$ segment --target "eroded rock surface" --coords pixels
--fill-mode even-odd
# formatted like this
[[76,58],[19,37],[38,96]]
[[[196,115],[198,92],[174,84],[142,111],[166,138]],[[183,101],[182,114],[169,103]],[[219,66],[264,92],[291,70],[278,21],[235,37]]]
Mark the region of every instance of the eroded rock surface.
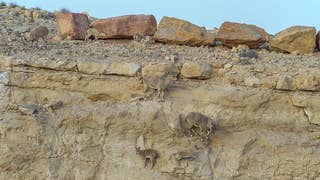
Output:
[[175,18],[169,17],[163,17],[160,22],[158,26],[158,28],[154,36],[155,40],[161,42],[169,43],[173,44],[186,45],[196,46],[205,45],[214,45],[214,34],[213,34],[209,32],[204,28],[202,28],[187,21]]
[[87,15],[78,13],[58,13],[56,14],[57,28],[58,32],[62,35],[71,39],[85,40],[86,33],[89,28],[90,23]]
[[115,17],[105,19],[101,19],[97,20],[92,23],[92,27],[96,29],[100,32],[104,34],[104,35],[100,34],[98,37],[99,39],[116,38],[133,38],[134,35],[138,35],[151,36],[156,32],[157,28],[157,23],[155,17],[152,15],[127,15],[123,16]]
[[251,48],[258,48],[262,45],[267,41],[269,40],[269,36],[267,32],[263,29],[254,25],[243,24],[239,23],[229,22],[224,22],[221,26],[218,32],[216,39],[217,41],[221,41],[222,44],[229,47],[235,47],[239,45],[246,45]]
[[270,46],[271,48],[287,52],[298,54],[300,53],[303,54],[313,53],[315,47],[316,39],[316,30],[314,27],[298,26],[293,26],[282,31],[275,35],[275,37],[270,40]]
[[[18,11],[13,8],[0,9],[0,31],[3,38],[0,45],[0,179],[133,179],[141,180],[158,179],[168,180],[175,179],[202,179],[320,179],[320,119],[319,57],[315,55],[309,56],[284,54],[262,50],[258,50],[251,56],[242,54],[249,51],[245,48],[229,49],[179,46],[156,43],[147,45],[139,52],[135,52],[130,46],[130,40],[118,41],[111,40],[92,43],[80,41],[70,41],[52,42],[50,38],[55,31],[54,18],[40,18],[32,24],[27,23],[29,17],[25,17],[25,11]],[[216,127],[208,141],[203,141],[197,136],[185,136],[180,116],[191,112],[198,112],[211,118]],[[163,75],[166,71],[175,78],[167,89],[165,101],[159,102],[153,93],[148,97],[143,90],[142,75]],[[40,23],[46,23],[50,31],[48,44],[33,45],[20,39],[21,35]],[[183,65],[194,64],[191,69],[197,68],[200,63],[205,63],[212,68],[210,79],[189,79],[181,78]],[[159,156],[153,169],[144,167],[144,159],[135,153],[137,147],[156,150]],[[20,22],[23,26],[15,27]],[[171,56],[178,57],[166,59]]]

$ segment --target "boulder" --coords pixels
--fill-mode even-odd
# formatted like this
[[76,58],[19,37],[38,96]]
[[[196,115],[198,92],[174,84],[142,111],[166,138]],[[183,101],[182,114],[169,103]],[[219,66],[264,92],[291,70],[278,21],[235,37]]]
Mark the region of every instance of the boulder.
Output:
[[320,30],[317,34],[316,39],[316,45],[318,50],[320,50]]
[[276,34],[274,38],[271,39],[269,44],[271,48],[271,49],[292,53],[297,53],[304,54],[313,53],[315,47],[316,37],[316,30],[314,27],[298,26],[294,26],[289,28],[288,28]]
[[108,74],[112,74],[126,76],[136,76],[139,72],[141,70],[141,66],[139,64],[131,62],[132,63],[118,62],[112,62]]
[[219,30],[216,38],[217,42],[222,42],[220,43],[228,47],[236,47],[239,45],[246,45],[251,48],[258,48],[262,45],[269,40],[269,34],[263,29],[254,25],[245,24],[230,22],[224,22],[221,26]]
[[307,71],[303,72],[300,72],[295,78],[296,86],[298,90],[309,91],[319,91],[320,89],[320,81],[319,83],[320,78],[320,74],[319,72],[311,71]]
[[95,21],[91,24],[92,28],[98,29],[97,30],[102,33],[98,37],[99,39],[118,38],[133,38],[133,36],[138,34],[140,35],[149,36],[153,36],[156,31],[157,27],[157,23],[155,17],[152,15],[124,15],[126,16],[121,16],[104,19],[100,19]]
[[98,75],[104,74],[106,73],[109,66],[107,62],[101,61],[91,61],[83,60],[79,59],[77,62],[77,65],[79,72],[87,74],[100,74]]
[[86,36],[86,32],[89,28],[90,24],[87,15],[78,13],[58,13],[57,15],[56,13],[57,31],[64,36],[69,37],[72,39],[83,40],[84,40],[85,36]]
[[145,65],[142,69],[142,76],[146,76],[150,75],[161,76],[165,75],[165,73],[169,72],[171,69],[171,65],[163,63],[159,64],[151,64]]
[[182,45],[200,46],[203,45],[214,45],[214,34],[208,31],[204,28],[193,24],[187,21],[182,20],[180,19],[168,17],[164,16],[161,20],[158,26],[158,30],[156,32],[154,36],[154,39],[159,42]]
[[182,65],[181,73],[182,77],[190,79],[206,79],[210,78],[210,77],[212,73],[212,68],[210,64],[204,62],[200,63],[194,62],[187,62]]

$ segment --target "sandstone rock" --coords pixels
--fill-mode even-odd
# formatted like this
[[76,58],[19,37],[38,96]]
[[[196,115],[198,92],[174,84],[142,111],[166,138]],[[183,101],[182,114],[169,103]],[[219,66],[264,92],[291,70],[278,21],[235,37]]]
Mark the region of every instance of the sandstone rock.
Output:
[[292,98],[292,103],[294,106],[301,107],[307,107],[307,97],[302,95],[293,95]]
[[142,76],[150,75],[161,76],[163,75],[167,72],[171,70],[171,65],[163,63],[161,64],[149,64],[143,67],[142,70]]
[[268,41],[269,37],[268,33],[263,29],[259,27],[253,25],[243,24],[231,22],[224,22],[221,26],[218,32],[216,39],[217,41],[221,41],[222,44],[229,47],[235,47],[239,45],[246,45],[250,47],[251,48],[258,48],[262,45],[267,41]]
[[280,76],[277,82],[276,89],[283,90],[287,90],[291,91],[295,89],[295,85],[294,80],[291,76],[287,75],[282,75],[284,76]]
[[320,87],[319,81],[320,77],[319,72],[314,72],[307,71],[303,72],[299,72],[301,73],[295,77],[295,80],[297,89],[301,90],[310,91],[318,91]]
[[141,68],[141,66],[139,64],[135,63],[125,63],[113,62],[110,67],[109,71],[106,73],[111,74],[112,74],[128,76],[136,76],[139,72]]
[[256,77],[249,77],[245,79],[244,82],[246,86],[251,87],[256,87],[261,84],[260,79]]
[[304,108],[305,115],[306,115],[308,119],[311,124],[320,125],[320,99],[314,96],[308,98],[306,104],[308,104]]
[[319,30],[316,36],[316,45],[318,50],[320,50],[320,32]]
[[200,63],[192,62],[187,62],[182,65],[181,73],[182,77],[192,79],[206,79],[210,78],[213,70],[210,64],[204,62]]
[[127,16],[122,16],[109,18],[105,19],[100,19],[93,22],[91,26],[96,29],[101,33],[98,38],[100,39],[115,38],[133,38],[133,36],[138,34],[141,35],[148,36],[152,36],[155,32],[157,28],[156,18],[152,15],[125,15]]
[[33,19],[37,19],[41,17],[41,15],[40,11],[35,10],[33,11],[32,12],[32,17]]
[[270,40],[270,44],[269,44],[272,49],[283,51],[291,53],[299,53],[304,54],[313,53],[315,47],[316,37],[316,30],[314,27],[298,26],[293,26],[291,27],[286,29],[276,34],[275,37]]
[[56,13],[57,30],[59,33],[65,36],[71,37],[71,39],[77,39],[82,40],[85,38],[87,29],[89,29],[89,25],[90,25],[87,15],[76,13],[58,13],[57,15]]
[[161,19],[161,20],[158,26],[158,30],[157,31],[154,35],[155,40],[160,42],[176,44],[183,45],[199,46],[202,45],[214,45],[214,35],[206,30],[205,28],[202,28],[191,23],[180,19],[167,17],[166,16]]
[[108,64],[104,62],[100,61],[94,61],[78,60],[77,63],[78,70],[83,73],[90,74],[103,74],[107,71],[108,67]]

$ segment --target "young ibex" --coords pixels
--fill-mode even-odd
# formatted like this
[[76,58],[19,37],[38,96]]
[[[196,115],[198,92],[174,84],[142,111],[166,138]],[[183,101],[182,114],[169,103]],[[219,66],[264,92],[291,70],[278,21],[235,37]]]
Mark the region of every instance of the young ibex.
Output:
[[47,42],[47,37],[49,33],[49,31],[47,27],[43,26],[39,26],[34,28],[30,31],[30,37],[29,35],[28,40],[33,41],[31,42],[38,41],[39,39],[43,39],[43,41]]
[[144,92],[146,92],[150,89],[153,89],[158,91],[158,95],[161,101],[164,101],[164,94],[170,84],[171,80],[169,76],[169,72],[165,72],[164,74],[160,76],[154,75],[145,75],[141,78],[143,78],[144,90]]
[[[200,113],[196,112],[191,112],[189,113],[188,113],[184,120],[185,126],[190,132],[191,137],[192,136],[196,135],[200,136],[203,141],[203,137],[204,138],[207,140],[208,140],[211,133],[213,133],[214,128],[214,124],[211,118],[208,117]],[[199,132],[196,131],[198,130]]]
[[89,28],[86,33],[85,40],[86,42],[90,40],[91,39],[95,40],[94,41],[98,40],[98,37],[100,33],[97,29],[91,28]]
[[149,159],[151,163],[152,167],[151,165],[151,169],[153,168],[156,162],[156,159],[160,157],[159,156],[156,150],[152,149],[149,149],[141,150],[139,146],[137,149],[136,147],[136,150],[137,154],[138,154],[144,158],[145,165],[143,166],[146,167],[147,165],[147,160]]

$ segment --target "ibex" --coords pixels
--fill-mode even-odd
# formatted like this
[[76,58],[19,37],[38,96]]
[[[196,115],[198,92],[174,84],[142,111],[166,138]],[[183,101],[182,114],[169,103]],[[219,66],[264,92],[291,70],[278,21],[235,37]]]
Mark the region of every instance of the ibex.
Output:
[[161,101],[164,101],[164,94],[170,84],[171,80],[169,76],[169,72],[165,72],[165,74],[161,76],[153,75],[145,75],[143,76],[144,92],[147,92],[150,88],[158,91],[158,95]]
[[156,150],[152,149],[149,149],[141,150],[139,146],[137,149],[136,147],[136,150],[137,154],[138,154],[144,158],[145,163],[144,167],[148,166],[147,165],[147,160],[149,159],[151,163],[152,167],[151,165],[151,169],[153,168],[156,162],[156,159],[160,157],[159,156]]
[[[200,113],[196,112],[192,112],[188,113],[184,120],[185,125],[183,126],[185,127],[190,131],[190,135],[192,136],[197,135],[201,137],[203,139],[204,137],[207,141],[209,139],[209,135],[212,133],[213,133],[214,128],[214,124],[211,118],[208,117]],[[197,132],[197,128],[199,132],[201,133]]]
[[49,33],[49,31],[47,27],[43,26],[40,26],[33,28],[30,33],[30,37],[29,35],[28,40],[33,41],[31,42],[38,41],[39,39],[43,39],[43,41],[47,42],[47,37]]

